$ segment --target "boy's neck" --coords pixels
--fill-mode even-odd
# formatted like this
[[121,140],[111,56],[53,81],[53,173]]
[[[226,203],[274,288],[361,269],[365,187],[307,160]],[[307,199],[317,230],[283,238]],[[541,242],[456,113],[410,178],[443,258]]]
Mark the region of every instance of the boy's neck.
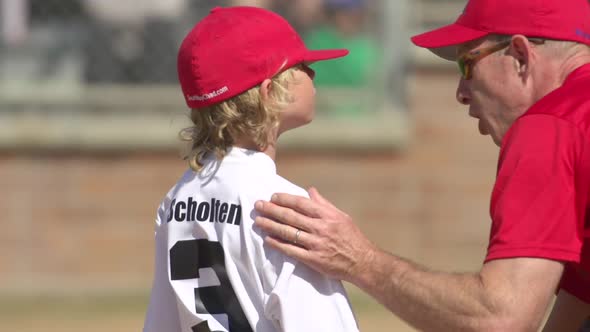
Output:
[[273,141],[271,145],[270,143],[265,149],[261,149],[255,144],[254,143],[248,144],[244,142],[237,142],[233,145],[236,147],[261,152],[269,156],[273,161],[275,160],[276,152],[276,145]]
[[269,136],[268,144],[266,148],[262,149],[254,142],[249,138],[245,138],[237,139],[234,144],[235,147],[261,152],[267,155],[274,161],[276,156],[276,144],[278,136],[276,130],[273,130],[273,133],[270,133]]

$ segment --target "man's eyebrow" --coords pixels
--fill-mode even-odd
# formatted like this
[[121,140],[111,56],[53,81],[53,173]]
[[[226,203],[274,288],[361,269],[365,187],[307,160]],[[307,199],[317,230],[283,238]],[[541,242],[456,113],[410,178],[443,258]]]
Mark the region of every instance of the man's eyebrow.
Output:
[[487,39],[483,36],[482,38],[463,43],[464,44],[459,44],[457,47],[457,55],[460,55],[464,53],[468,50],[478,46],[484,43]]

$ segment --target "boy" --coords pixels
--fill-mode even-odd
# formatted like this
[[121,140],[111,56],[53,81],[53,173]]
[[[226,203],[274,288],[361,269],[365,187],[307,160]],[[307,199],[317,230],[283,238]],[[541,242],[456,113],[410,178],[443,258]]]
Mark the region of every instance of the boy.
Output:
[[281,17],[264,9],[252,7],[214,8],[210,14],[195,26],[182,43],[178,56],[178,75],[194,126],[181,132],[181,137],[190,143],[191,148],[187,156],[190,168],[167,195],[159,208],[156,223],[155,277],[144,328],[144,332],[200,331],[306,331],[359,331],[341,283],[328,279],[291,259],[264,246],[264,234],[253,228],[254,213],[253,206],[258,199],[269,199],[273,192],[287,192],[306,196],[307,192],[277,175],[274,161],[277,139],[283,132],[309,123],[313,119],[315,92],[312,80],[315,73],[306,65],[312,62],[346,56],[347,50],[309,51],[292,27]]

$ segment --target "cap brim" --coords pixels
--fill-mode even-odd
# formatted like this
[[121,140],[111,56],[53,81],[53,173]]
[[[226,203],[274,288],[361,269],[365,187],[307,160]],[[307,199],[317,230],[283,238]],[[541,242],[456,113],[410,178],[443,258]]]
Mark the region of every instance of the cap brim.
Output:
[[438,56],[447,60],[454,61],[457,55],[457,47],[462,44],[481,38],[489,34],[489,32],[472,29],[459,24],[454,23],[425,33],[423,33],[410,38],[415,45],[428,49]]
[[326,60],[334,59],[343,57],[349,54],[349,50],[345,49],[332,49],[328,50],[310,50],[305,54],[304,58],[304,62],[309,63]]

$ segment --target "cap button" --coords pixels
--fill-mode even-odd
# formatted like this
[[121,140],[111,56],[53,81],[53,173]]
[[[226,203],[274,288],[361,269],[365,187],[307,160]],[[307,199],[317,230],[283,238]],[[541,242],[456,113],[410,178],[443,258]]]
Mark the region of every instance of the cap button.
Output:
[[223,7],[218,6],[214,7],[213,9],[211,9],[210,13],[214,13],[218,11],[224,9],[222,8]]

